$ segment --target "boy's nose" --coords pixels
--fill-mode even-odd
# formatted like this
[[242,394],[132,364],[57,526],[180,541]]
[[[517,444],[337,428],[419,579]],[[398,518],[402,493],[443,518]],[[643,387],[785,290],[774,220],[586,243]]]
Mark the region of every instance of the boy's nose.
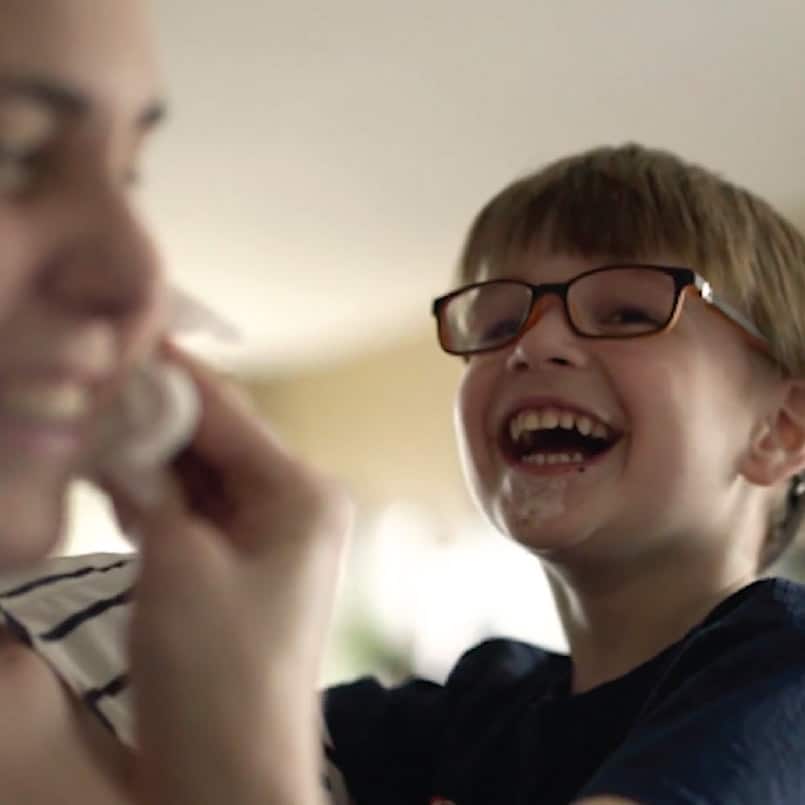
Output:
[[564,305],[560,297],[555,293],[548,293],[539,297],[533,305],[529,318],[525,325],[523,334],[531,329],[553,311],[556,311],[556,315],[566,320]]
[[566,315],[564,305],[560,297],[555,294],[546,294],[537,300],[508,360],[509,368],[525,368],[547,362],[558,363],[564,365],[582,365],[585,359],[577,335],[573,330]]

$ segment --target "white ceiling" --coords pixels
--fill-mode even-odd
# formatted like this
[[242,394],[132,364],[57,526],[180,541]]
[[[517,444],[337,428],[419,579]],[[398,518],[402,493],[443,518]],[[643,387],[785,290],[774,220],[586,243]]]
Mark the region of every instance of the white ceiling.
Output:
[[172,103],[172,122],[159,137],[149,163],[146,205],[178,282],[241,326],[242,344],[225,353],[233,363],[260,363],[274,370],[326,360],[353,349],[364,349],[428,324],[430,298],[445,287],[464,229],[479,206],[506,181],[548,160],[588,146],[634,140],[674,149],[754,188],[801,224],[805,222],[805,4],[800,0],[609,0],[605,3],[588,0],[409,0],[269,1],[156,0]]

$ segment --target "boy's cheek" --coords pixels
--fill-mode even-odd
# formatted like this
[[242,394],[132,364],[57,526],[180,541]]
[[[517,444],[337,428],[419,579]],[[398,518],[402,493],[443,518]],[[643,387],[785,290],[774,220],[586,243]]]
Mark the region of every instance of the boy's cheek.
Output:
[[473,418],[475,417],[478,406],[475,400],[475,391],[471,382],[469,382],[466,373],[462,378],[456,392],[453,410],[453,422],[456,438],[460,446],[468,440]]
[[473,491],[479,494],[484,484],[483,480],[491,470],[491,444],[485,433],[483,419],[479,410],[470,399],[458,396],[454,410],[454,430],[459,461],[466,481]]

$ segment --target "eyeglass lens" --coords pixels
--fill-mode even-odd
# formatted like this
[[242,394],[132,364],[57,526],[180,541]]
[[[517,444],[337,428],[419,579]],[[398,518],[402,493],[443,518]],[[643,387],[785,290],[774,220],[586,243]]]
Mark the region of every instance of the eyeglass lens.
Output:
[[[597,337],[625,337],[643,335],[663,329],[672,317],[676,294],[674,278],[669,274],[651,269],[622,267],[608,269],[584,275],[570,285],[567,296],[567,310],[572,326],[582,334]],[[527,322],[531,311],[532,293],[528,286],[511,280],[500,280],[468,289],[450,299],[440,312],[442,341],[446,349],[456,352],[470,352],[494,348],[514,339]]]

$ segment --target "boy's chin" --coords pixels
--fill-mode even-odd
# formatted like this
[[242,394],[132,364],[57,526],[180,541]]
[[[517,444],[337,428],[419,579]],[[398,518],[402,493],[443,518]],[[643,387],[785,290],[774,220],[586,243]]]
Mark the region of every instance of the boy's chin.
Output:
[[539,529],[531,529],[515,526],[507,529],[506,533],[512,540],[536,556],[542,559],[557,559],[577,547],[580,541],[579,534],[562,527],[552,528],[546,525]]
[[502,511],[495,512],[496,517],[492,518],[492,523],[498,531],[540,559],[548,560],[574,556],[587,540],[590,532],[581,521],[571,513],[564,510],[542,510],[537,513],[532,513],[526,518],[522,512]]
[[43,560],[57,548],[64,536],[66,486],[58,491],[29,483],[25,484],[20,480],[16,483],[0,483],[0,572],[17,569]]

